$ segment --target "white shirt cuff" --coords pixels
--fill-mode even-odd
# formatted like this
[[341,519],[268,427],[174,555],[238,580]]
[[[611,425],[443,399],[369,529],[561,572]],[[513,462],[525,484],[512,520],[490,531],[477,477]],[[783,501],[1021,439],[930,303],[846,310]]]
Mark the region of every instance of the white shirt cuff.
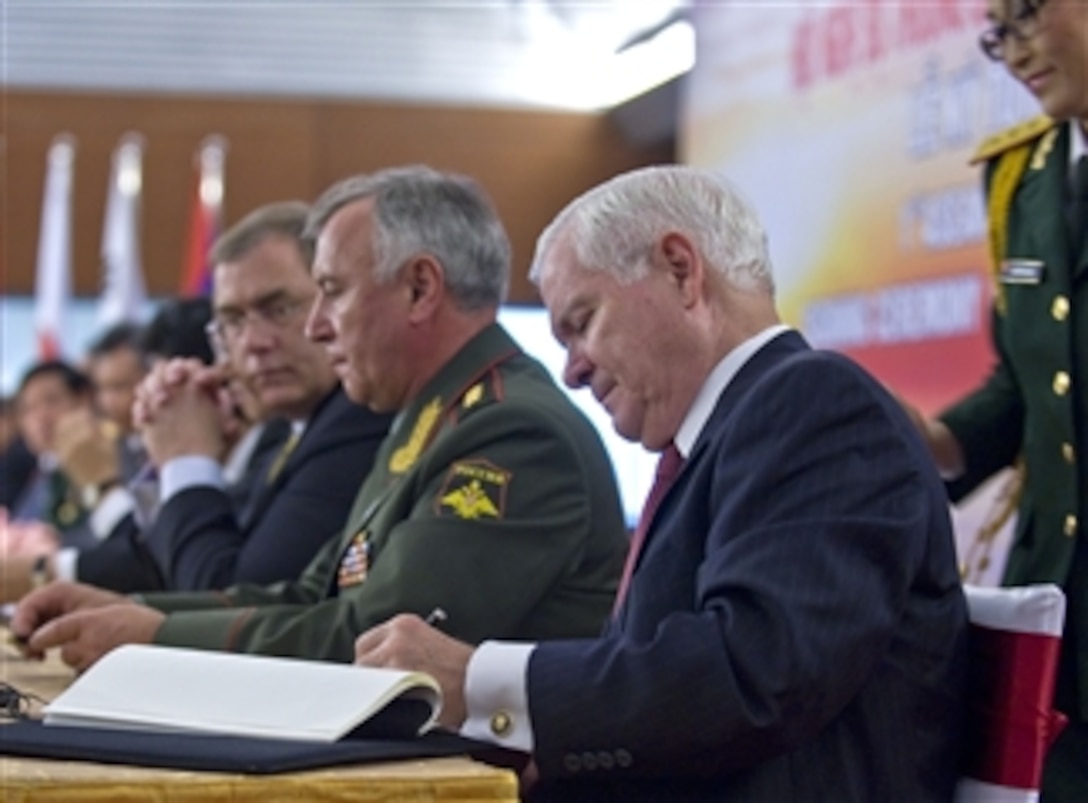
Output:
[[530,643],[509,643],[485,641],[473,653],[466,671],[465,700],[467,715],[460,732],[463,736],[526,752],[532,752],[534,743],[527,698],[527,667],[530,656],[537,645]]
[[220,489],[225,487],[221,465],[211,457],[193,455],[175,458],[166,462],[160,469],[160,500],[163,504],[182,491],[192,487],[209,486]]
[[77,565],[79,554],[79,549],[72,547],[67,547],[59,550],[53,557],[53,571],[55,579],[63,581],[73,581],[77,580]]
[[89,521],[91,529],[96,538],[101,541],[107,538],[122,519],[135,509],[135,501],[129,490],[121,485],[110,490],[101,500],[89,517]]

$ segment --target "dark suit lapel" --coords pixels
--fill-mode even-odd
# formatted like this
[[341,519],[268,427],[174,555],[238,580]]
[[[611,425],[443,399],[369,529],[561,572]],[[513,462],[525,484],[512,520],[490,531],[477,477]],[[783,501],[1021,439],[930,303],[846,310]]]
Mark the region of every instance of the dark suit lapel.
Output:
[[252,479],[254,486],[249,502],[239,517],[240,526],[247,531],[256,526],[276,495],[296,468],[310,458],[314,443],[320,442],[320,433],[336,416],[337,411],[350,403],[338,384],[322,401],[311,416],[298,442],[272,480],[268,480],[269,469],[292,430],[288,423],[286,430],[281,432],[274,448],[267,449],[265,458],[254,464],[255,475]]
[[685,467],[697,461],[707,449],[711,436],[732,413],[737,401],[747,395],[753,385],[769,370],[786,358],[799,352],[811,349],[801,334],[791,329],[779,335],[766,344],[748,360],[725,389],[719,398],[711,415],[698,438]]
[[285,420],[279,419],[268,423],[258,440],[245,472],[239,483],[249,487],[242,498],[246,500],[244,506],[238,515],[238,522],[242,530],[247,531],[255,525],[270,502],[275,491],[280,483],[267,483],[266,478],[269,466],[291,433],[291,424]]
[[731,415],[737,400],[744,397],[753,385],[769,370],[787,357],[810,348],[805,340],[798,332],[790,330],[779,335],[767,343],[744,364],[722,393],[676,479],[665,494],[652,519],[639,558],[639,562],[645,556],[655,535],[655,526],[672,497],[683,486],[685,474],[707,453],[714,432],[718,431],[723,421]]

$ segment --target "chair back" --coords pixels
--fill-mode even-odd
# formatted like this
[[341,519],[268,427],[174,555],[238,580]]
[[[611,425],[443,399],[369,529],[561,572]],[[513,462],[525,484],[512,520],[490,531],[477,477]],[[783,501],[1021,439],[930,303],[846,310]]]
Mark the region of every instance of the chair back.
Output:
[[962,760],[962,772],[955,798],[955,803],[1037,803],[1043,763],[1046,751],[1065,725],[1065,718],[1052,708],[1065,610],[1065,595],[1056,585],[1045,584],[1010,588],[988,588],[964,585],[971,625],[967,715]]

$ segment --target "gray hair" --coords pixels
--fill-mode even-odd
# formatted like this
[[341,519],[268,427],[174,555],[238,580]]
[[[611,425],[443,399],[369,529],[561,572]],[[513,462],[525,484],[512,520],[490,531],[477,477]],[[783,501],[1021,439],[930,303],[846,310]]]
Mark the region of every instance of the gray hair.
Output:
[[347,178],[330,188],[315,202],[306,227],[307,236],[314,239],[338,210],[353,202],[373,198],[375,211],[374,274],[378,281],[390,280],[404,263],[415,254],[428,253],[441,263],[451,295],[462,309],[471,311],[501,304],[508,291],[511,260],[511,247],[506,233],[488,197],[476,182],[464,176],[440,172],[424,166],[407,166]]
[[234,262],[244,257],[268,236],[277,235],[295,241],[308,268],[312,258],[312,252],[309,241],[304,239],[304,230],[310,209],[308,204],[301,201],[285,201],[264,205],[252,211],[215,240],[209,252],[210,260],[213,264]]
[[708,172],[682,166],[655,166],[626,173],[591,189],[565,207],[539,237],[529,277],[536,285],[541,281],[545,259],[561,240],[571,247],[579,264],[586,269],[607,271],[622,283],[631,283],[648,275],[650,254],[659,238],[672,231],[688,235],[715,272],[738,288],[775,292],[765,232],[757,216],[725,179]]

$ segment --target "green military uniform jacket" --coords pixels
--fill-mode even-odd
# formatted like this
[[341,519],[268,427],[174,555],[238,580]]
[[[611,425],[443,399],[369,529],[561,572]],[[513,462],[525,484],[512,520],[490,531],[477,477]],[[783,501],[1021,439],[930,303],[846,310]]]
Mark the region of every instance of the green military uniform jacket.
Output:
[[237,586],[220,593],[148,594],[143,601],[168,614],[154,641],[163,644],[348,662],[353,659],[356,636],[402,611],[424,616],[437,607],[447,613],[442,630],[472,644],[487,638],[534,640],[597,635],[610,610],[626,549],[625,530],[613,470],[597,433],[537,362],[523,353],[505,331],[495,323],[470,341],[398,416],[362,488],[340,538],[331,540],[296,581],[267,587]]
[[[1005,585],[1052,582],[1064,587],[1067,595],[1066,648],[1074,649],[1075,670],[1067,673],[1057,696],[1063,708],[1088,722],[1088,578],[1083,576],[1088,563],[1088,419],[1088,238],[1075,243],[1067,219],[1071,127],[1040,118],[992,138],[979,152],[987,162],[987,190],[990,208],[991,246],[1000,246],[993,331],[998,361],[984,386],[939,416],[960,442],[966,459],[966,474],[950,486],[956,500],[996,471],[1015,462],[1022,455],[1025,473],[1017,526],[1004,577]],[[1080,569],[1074,571],[1075,551],[1079,550]],[[1021,167],[1010,168],[1019,157]]]

